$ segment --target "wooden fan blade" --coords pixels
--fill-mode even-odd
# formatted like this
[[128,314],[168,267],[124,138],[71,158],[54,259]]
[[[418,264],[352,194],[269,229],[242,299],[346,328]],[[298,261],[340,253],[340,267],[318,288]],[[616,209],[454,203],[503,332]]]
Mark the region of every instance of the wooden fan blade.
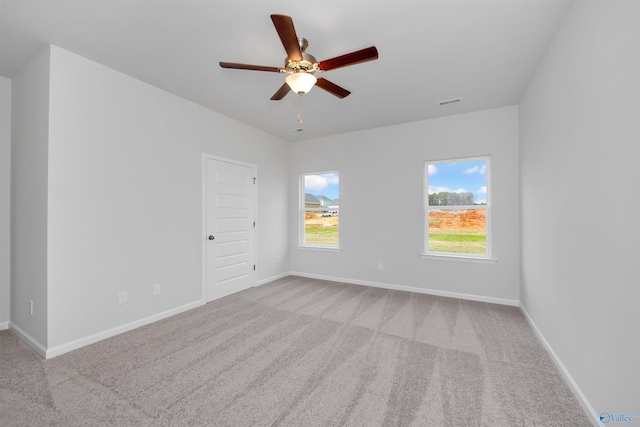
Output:
[[280,100],[284,98],[290,91],[290,86],[286,83],[284,83],[278,90],[270,99],[273,100]]
[[303,59],[293,21],[291,17],[284,15],[272,14],[271,18],[289,59],[296,61],[300,61]]
[[255,65],[235,63],[223,62],[219,62],[219,65],[223,68],[236,69],[249,70],[262,71],[271,72],[275,72],[279,73],[281,68],[276,67],[272,67]]
[[342,99],[349,95],[351,92],[323,78],[318,78],[316,84],[320,88]]
[[327,60],[319,62],[319,67],[322,71],[326,71],[373,60],[378,59],[378,52],[375,46],[374,46]]

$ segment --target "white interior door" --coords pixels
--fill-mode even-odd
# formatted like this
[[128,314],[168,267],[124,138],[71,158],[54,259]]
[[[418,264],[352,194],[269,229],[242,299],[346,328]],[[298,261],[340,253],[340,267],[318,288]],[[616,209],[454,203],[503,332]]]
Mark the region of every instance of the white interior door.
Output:
[[255,187],[256,167],[210,158],[206,162],[206,268],[207,302],[255,286],[254,244],[255,218]]

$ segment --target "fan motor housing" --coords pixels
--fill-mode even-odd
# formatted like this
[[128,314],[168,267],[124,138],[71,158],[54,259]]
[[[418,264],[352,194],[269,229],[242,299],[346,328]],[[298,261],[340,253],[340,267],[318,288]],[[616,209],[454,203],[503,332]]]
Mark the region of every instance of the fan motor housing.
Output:
[[301,50],[302,58],[304,58],[300,61],[295,61],[288,58],[285,59],[285,64],[284,68],[287,73],[305,72],[312,73],[319,70],[317,65],[317,61],[315,57],[305,52],[308,45],[308,41],[304,38],[298,38],[298,42]]

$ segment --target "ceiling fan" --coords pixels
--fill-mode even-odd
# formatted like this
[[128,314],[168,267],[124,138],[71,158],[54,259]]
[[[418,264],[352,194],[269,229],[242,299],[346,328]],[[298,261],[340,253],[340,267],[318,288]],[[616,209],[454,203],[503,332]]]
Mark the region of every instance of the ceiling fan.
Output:
[[271,100],[281,100],[291,91],[303,95],[312,89],[314,85],[340,98],[350,95],[349,91],[323,78],[316,78],[313,73],[326,71],[378,59],[378,53],[376,47],[374,46],[326,60],[318,62],[315,57],[305,52],[309,41],[297,36],[292,18],[285,15],[272,14],[271,18],[281,40],[287,55],[284,68],[224,62],[219,63],[222,68],[262,71],[288,74],[284,83],[271,98]]

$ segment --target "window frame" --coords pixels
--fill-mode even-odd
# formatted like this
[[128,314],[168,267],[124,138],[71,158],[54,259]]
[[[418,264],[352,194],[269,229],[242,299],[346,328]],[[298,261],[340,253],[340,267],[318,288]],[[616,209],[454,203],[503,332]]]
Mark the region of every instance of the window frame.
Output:
[[[341,251],[340,240],[340,219],[338,219],[338,241],[336,245],[331,245],[308,243],[305,242],[305,213],[308,211],[320,212],[328,210],[328,208],[321,207],[317,208],[308,208],[305,206],[306,202],[305,195],[305,176],[318,175],[337,174],[340,178],[340,173],[338,169],[332,169],[316,172],[304,172],[299,174],[299,213],[298,248],[303,249],[312,249],[328,251]],[[340,199],[340,189],[338,186],[338,199]]]
[[[459,261],[494,264],[498,260],[493,257],[492,245],[493,241],[492,230],[492,194],[493,190],[491,180],[491,155],[482,155],[480,156],[465,157],[434,160],[428,160],[424,161],[423,180],[423,252],[419,253],[423,259],[453,261]],[[460,205],[438,206],[436,210],[441,210],[449,211],[458,210],[481,209],[485,210],[486,254],[476,254],[459,252],[438,252],[429,250],[429,212],[435,210],[429,203],[429,165],[447,164],[454,163],[476,161],[486,161],[486,204],[482,205]]]

